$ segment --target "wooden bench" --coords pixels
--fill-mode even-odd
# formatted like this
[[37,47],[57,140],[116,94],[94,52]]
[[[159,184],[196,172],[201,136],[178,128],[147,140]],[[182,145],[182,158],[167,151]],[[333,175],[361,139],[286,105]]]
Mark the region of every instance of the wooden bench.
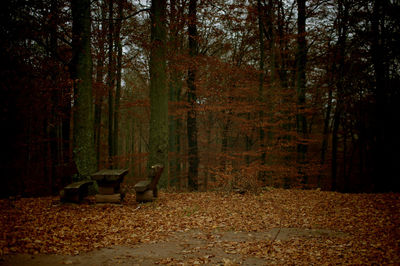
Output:
[[124,177],[128,172],[128,169],[103,169],[91,175],[93,180],[97,182],[99,190],[99,194],[96,195],[96,202],[111,203],[119,203],[123,200],[125,193],[121,189],[121,185],[123,181]]
[[94,181],[92,180],[82,180],[84,181],[80,181],[69,184],[60,191],[60,200],[63,202],[71,202],[78,203],[82,201],[88,194],[89,190],[89,186],[93,185]]
[[149,174],[149,178],[147,180],[139,181],[134,187],[134,188],[136,192],[136,201],[139,202],[150,202],[154,200],[158,197],[158,192],[157,185],[161,177],[162,173],[164,169],[164,165],[158,164],[153,166],[152,166]]

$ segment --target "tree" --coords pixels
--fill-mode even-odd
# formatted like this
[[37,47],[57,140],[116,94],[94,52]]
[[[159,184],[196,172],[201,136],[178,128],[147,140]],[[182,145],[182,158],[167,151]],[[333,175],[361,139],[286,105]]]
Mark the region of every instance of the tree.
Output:
[[114,139],[114,95],[115,75],[115,71],[114,48],[114,41],[113,37],[114,31],[114,19],[113,12],[114,8],[113,6],[114,0],[109,0],[108,31],[108,72],[107,76],[108,96],[108,155],[108,159],[112,168],[114,163],[113,158],[115,154]]
[[149,68],[150,72],[150,119],[149,142],[149,154],[148,165],[150,166],[159,163],[164,164],[164,170],[160,182],[160,186],[165,186],[168,174],[168,168],[169,164],[168,159],[168,93],[167,84],[166,61],[166,29],[165,25],[166,19],[166,0],[152,0],[151,7],[151,44]]
[[118,155],[119,125],[119,119],[120,103],[121,93],[122,71],[122,41],[121,32],[123,12],[124,4],[122,0],[118,1],[118,8],[117,10],[118,14],[118,18],[116,23],[115,38],[115,46],[117,54],[116,75],[116,85],[115,104],[114,109],[113,130],[113,151],[114,155]]
[[198,190],[198,167],[199,161],[198,154],[197,133],[196,106],[197,102],[195,81],[196,77],[196,67],[195,58],[198,53],[198,45],[197,20],[197,0],[190,0],[189,5],[188,31],[189,41],[189,56],[191,57],[191,61],[189,65],[187,82],[188,86],[188,93],[187,91],[189,108],[187,115],[188,152],[189,167],[188,178],[188,184],[190,189],[194,190]]
[[96,164],[94,150],[94,137],[93,139],[94,128],[92,90],[92,69],[91,46],[91,30],[90,7],[90,0],[73,0],[71,4],[73,23],[72,34],[72,46],[73,54],[71,64],[71,78],[73,79],[74,87],[73,127],[73,152],[75,161],[80,175],[86,176],[91,174],[95,169]]
[[169,126],[169,149],[172,156],[170,159],[170,176],[169,185],[173,185],[180,186],[181,177],[181,159],[180,155],[182,147],[180,131],[182,127],[182,119],[177,115],[178,109],[178,104],[181,100],[184,71],[182,66],[181,68],[180,55],[181,57],[184,44],[182,36],[185,23],[184,14],[184,6],[179,6],[176,0],[171,0],[170,3],[169,44],[168,48],[169,50],[168,55],[169,86],[169,97],[170,105],[174,107],[169,110],[170,115]]
[[101,162],[101,156],[102,152],[101,147],[101,141],[103,132],[101,124],[102,120],[103,112],[103,106],[105,94],[107,90],[104,81],[105,60],[106,58],[105,47],[107,34],[106,33],[106,21],[107,23],[106,14],[106,3],[103,1],[99,3],[98,9],[100,14],[98,15],[99,21],[95,26],[95,32],[94,37],[96,40],[94,44],[97,51],[96,62],[96,76],[94,88],[94,101],[95,105],[94,116],[94,132],[96,157],[97,165],[100,166]]
[[[259,64],[259,72],[260,70],[259,79],[259,97],[260,102],[264,102],[264,80],[265,76],[264,71],[265,51],[264,42],[264,27],[262,19],[262,8],[261,1],[257,0],[258,23],[259,33],[259,49],[260,53]],[[261,165],[264,166],[266,161],[265,142],[264,137],[265,139],[265,133],[262,125],[259,130],[260,145],[262,150],[261,159]],[[265,171],[260,171],[259,175],[259,179],[261,180],[265,179]],[[264,113],[262,109],[259,114],[261,122],[263,119]],[[271,22],[267,27],[272,28]],[[274,52],[271,48],[272,55]],[[270,42],[273,43],[273,40]],[[269,11],[270,13],[273,11]]]
[[344,77],[346,45],[348,30],[347,24],[348,20],[349,10],[349,4],[347,0],[339,0],[338,3],[338,38],[335,57],[338,61],[334,66],[335,77],[336,97],[336,106],[333,119],[332,140],[332,147],[331,190],[337,190],[337,180],[338,158],[337,151],[338,153],[338,139],[339,129],[341,117],[343,113],[344,103]]
[[399,121],[395,105],[398,105],[398,85],[395,80],[395,75],[399,76],[398,67],[398,53],[393,55],[393,50],[398,52],[398,47],[393,49],[399,42],[399,38],[393,36],[398,36],[399,32],[398,27],[399,19],[393,20],[400,8],[398,1],[378,1],[373,1],[371,21],[371,33],[372,37],[371,44],[371,59],[374,71],[373,84],[374,82],[375,112],[375,125],[374,134],[376,139],[374,147],[375,168],[373,172],[373,181],[377,191],[390,191],[395,184],[400,184],[398,176],[399,165],[398,162],[399,157],[398,152],[399,143],[396,131],[396,120]]
[[[300,164],[304,164],[307,150],[306,137],[307,139],[307,122],[305,114],[306,96],[306,70],[307,52],[305,31],[306,19],[306,0],[297,0],[298,10],[297,24],[298,28],[297,44],[296,67],[297,75],[296,79],[297,89],[297,102],[298,106],[297,121],[297,129],[299,137],[299,142],[297,146],[298,160]],[[307,183],[307,178],[305,174],[301,168],[299,170],[301,176],[302,174],[303,182]]]

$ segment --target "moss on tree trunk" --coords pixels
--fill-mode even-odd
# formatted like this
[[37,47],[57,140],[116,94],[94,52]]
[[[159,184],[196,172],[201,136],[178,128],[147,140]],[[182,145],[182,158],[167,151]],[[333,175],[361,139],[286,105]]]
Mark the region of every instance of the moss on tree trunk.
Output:
[[166,186],[167,183],[168,167],[168,97],[166,66],[166,31],[165,27],[166,5],[166,0],[153,0],[151,8],[151,43],[150,66],[150,122],[149,145],[149,156],[148,165],[163,164],[164,166],[164,171],[160,181],[160,186]]
[[91,28],[90,13],[90,0],[73,0],[71,5],[72,9],[73,25],[73,38],[72,42],[73,52],[73,57],[71,63],[71,77],[74,83],[73,121],[73,152],[75,161],[80,175],[85,176],[90,175],[95,169],[96,165],[94,147],[94,126],[92,92],[92,61],[90,47]]

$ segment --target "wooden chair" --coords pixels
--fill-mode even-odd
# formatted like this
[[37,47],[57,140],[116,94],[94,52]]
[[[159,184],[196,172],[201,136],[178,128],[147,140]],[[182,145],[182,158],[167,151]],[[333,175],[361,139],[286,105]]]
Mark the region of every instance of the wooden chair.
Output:
[[161,177],[164,167],[164,166],[160,164],[156,164],[151,167],[151,170],[149,176],[147,180],[139,181],[134,187],[134,188],[136,192],[136,201],[139,202],[150,202],[154,200],[158,197],[158,192],[157,185]]

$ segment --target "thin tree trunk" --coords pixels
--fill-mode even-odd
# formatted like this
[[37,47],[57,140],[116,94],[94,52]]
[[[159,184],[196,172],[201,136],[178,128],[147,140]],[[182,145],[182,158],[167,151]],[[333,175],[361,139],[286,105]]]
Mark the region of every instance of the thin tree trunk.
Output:
[[[327,107],[325,116],[324,120],[323,137],[322,145],[321,150],[321,154],[320,163],[322,167],[325,163],[326,157],[326,152],[328,147],[329,135],[329,130],[331,118],[332,100],[332,90],[333,89],[329,88],[328,97]],[[318,187],[321,187],[321,174],[319,174],[318,177],[317,183]]]
[[114,144],[114,134],[113,136],[114,130],[113,126],[114,118],[114,95],[115,73],[114,68],[115,62],[114,62],[113,39],[114,28],[113,15],[113,0],[109,0],[109,7],[108,26],[109,24],[108,33],[108,73],[107,78],[108,78],[107,82],[108,88],[108,152],[110,167],[113,167],[114,162],[113,161],[115,153]]
[[320,163],[322,166],[325,162],[326,153],[328,145],[329,132],[329,128],[331,117],[330,119],[331,114],[332,104],[332,89],[329,88],[328,95],[328,99],[326,112],[324,120],[323,135],[323,140],[321,150],[321,158]]
[[226,121],[227,119],[226,123],[223,124],[222,134],[221,149],[222,160],[221,161],[221,167],[222,171],[226,172],[226,160],[228,148],[228,134],[231,121],[229,117],[230,116],[229,111],[224,114],[227,116]]
[[[56,170],[61,166],[63,154],[62,145],[62,139],[60,139],[58,134],[62,126],[62,120],[59,111],[59,107],[62,106],[61,89],[56,87],[59,80],[58,74],[54,71],[52,73],[53,88],[52,93],[52,105],[51,109],[52,115],[51,122],[46,125],[49,142],[48,154],[49,158],[47,167],[49,172],[47,175],[49,179],[49,187],[51,192],[58,191],[63,184],[61,184]],[[58,25],[57,20],[60,8],[56,0],[51,0],[50,5],[50,14],[52,15],[50,21],[50,51],[49,56],[56,58],[58,49],[57,40],[57,27]]]
[[277,16],[278,32],[277,37],[279,40],[280,58],[280,62],[279,67],[280,65],[279,74],[280,82],[283,89],[286,89],[288,85],[287,76],[287,69],[288,61],[287,56],[288,58],[287,48],[288,42],[286,37],[284,34],[284,20],[285,16],[283,2],[284,1],[280,0],[278,2],[278,18]]
[[297,146],[298,159],[299,165],[300,163],[299,173],[302,179],[302,182],[307,183],[307,176],[304,172],[302,164],[305,164],[307,148],[306,140],[307,138],[307,122],[305,114],[306,94],[306,69],[307,51],[305,34],[306,34],[305,30],[306,20],[305,0],[297,0],[298,9],[297,24],[298,28],[297,47],[296,64],[297,62],[297,76],[296,80],[297,86],[297,102],[298,106],[297,117],[297,129],[300,140]]
[[[252,138],[248,135],[252,133],[250,131],[247,135],[246,133],[245,142],[246,153],[250,152],[251,149],[253,144]],[[249,154],[247,154],[245,156],[245,160],[246,166],[249,166],[250,164],[250,158]],[[247,120],[250,121],[251,119],[251,113],[247,114]]]
[[331,190],[336,192],[337,188],[337,176],[338,160],[337,156],[338,150],[338,134],[340,123],[341,111],[337,109],[334,115],[333,127],[332,132],[332,160],[331,164],[332,169],[331,178]]
[[[174,157],[170,161],[170,180],[168,180],[168,186],[175,186],[177,182],[176,176],[176,156],[177,158],[176,149],[176,138],[177,134],[176,129],[176,120],[177,118],[173,115],[169,115],[169,152]],[[173,49],[177,49],[176,37],[177,33],[177,28],[175,24],[177,19],[176,4],[176,0],[170,0],[170,26],[169,41],[171,44],[168,48],[171,53]],[[170,74],[169,91],[169,98],[170,104],[176,103],[176,94],[177,70],[173,68],[174,60],[173,58],[168,66]]]
[[[259,39],[259,50],[260,54],[259,67],[259,99],[261,103],[264,102],[264,90],[263,86],[264,80],[264,63],[265,59],[264,42],[264,36],[263,32],[264,28],[262,20],[262,8],[261,1],[257,0],[258,21]],[[259,115],[261,125],[259,129],[259,135],[261,154],[261,165],[264,166],[266,161],[265,143],[265,134],[262,122],[264,118],[264,112],[260,110]],[[265,176],[265,171],[259,171],[259,180],[264,180]]]
[[[345,58],[347,35],[348,9],[349,3],[345,0],[338,0],[338,40],[337,44],[335,57],[338,61],[334,66],[334,71],[336,75],[334,75],[336,84],[336,108],[335,113],[333,118],[332,141],[332,183],[331,185],[333,191],[338,189],[337,175],[338,161],[337,155],[338,149],[338,133],[340,125],[341,117],[344,111],[343,99],[344,95],[344,77],[345,75],[344,70]],[[336,65],[339,67],[336,69]]]
[[[116,23],[115,39],[115,43],[117,55],[116,83],[116,87],[115,102],[114,111],[113,144],[113,151],[115,156],[119,154],[118,150],[119,136],[119,114],[120,104],[121,90],[122,68],[122,46],[120,33],[122,24],[123,10],[123,1],[121,0],[118,3],[118,19]],[[118,166],[118,161],[114,163]]]
[[94,123],[95,133],[94,131],[95,145],[96,157],[97,167],[101,166],[100,165],[101,159],[101,123],[103,103],[104,99],[103,92],[104,83],[103,85],[104,71],[104,64],[105,58],[104,54],[105,34],[106,33],[105,28],[106,24],[105,17],[105,8],[102,4],[101,9],[101,29],[99,39],[99,54],[97,58],[96,71],[96,81],[98,89],[95,93],[95,106]]
[[198,154],[197,131],[197,124],[196,103],[197,98],[196,93],[196,87],[195,83],[196,75],[196,69],[194,59],[198,53],[198,49],[197,16],[197,0],[190,0],[189,5],[189,20],[188,24],[189,46],[189,53],[192,60],[189,66],[187,82],[188,86],[188,96],[189,110],[187,114],[187,124],[188,146],[189,151],[188,152],[189,162],[188,181],[189,189],[198,191],[198,169],[199,161]]
[[336,51],[336,58],[338,58],[338,67],[335,78],[336,84],[336,108],[333,120],[332,141],[332,166],[331,188],[334,192],[338,187],[337,180],[337,175],[338,161],[337,157],[338,145],[338,132],[340,124],[341,116],[344,111],[343,101],[344,93],[344,78],[345,74],[344,71],[345,57],[347,34],[348,10],[348,4],[347,0],[338,0],[338,8],[339,12],[338,15],[339,19],[338,28],[338,41]]
[[129,121],[131,129],[130,132],[131,145],[130,146],[130,152],[131,156],[129,157],[130,167],[131,171],[130,171],[132,176],[136,176],[136,171],[135,173],[136,167],[134,157],[133,155],[135,155],[135,149],[136,145],[135,140],[135,120],[133,116],[132,116],[130,121]]
[[[173,156],[170,161],[170,176],[169,185],[174,186],[178,186],[180,174],[180,134],[178,133],[180,129],[180,118],[170,114],[169,121],[169,148],[170,152]],[[171,23],[170,28],[169,40],[170,44],[169,49],[176,56],[181,53],[182,42],[179,39],[179,34],[182,29],[180,21],[182,20],[180,12],[178,12],[176,0],[170,0],[170,19]],[[183,73],[175,66],[177,58],[172,58],[169,67],[170,72],[169,99],[172,104],[177,104],[180,100],[182,85],[182,79]]]
[[[100,165],[101,157],[101,123],[102,111],[103,99],[103,95],[101,95],[101,92],[95,92],[97,93],[95,101],[94,125],[94,133],[95,145],[96,159],[97,167],[101,166]],[[97,69],[96,80],[97,84],[102,84],[103,71],[101,70],[103,67],[102,62],[103,62],[102,58],[99,58],[97,64]]]
[[[334,61],[333,60],[332,64],[327,66],[327,73],[330,74],[330,78],[329,76],[330,81],[328,85],[328,98],[327,103],[325,103],[326,107],[326,111],[324,121],[323,133],[323,137],[321,149],[320,165],[322,166],[325,164],[330,132],[331,117],[332,111],[333,90],[332,88],[334,85],[333,79],[335,68],[336,62]],[[322,173],[320,173],[317,179],[317,183],[318,187],[321,187],[321,183]],[[331,47],[328,42],[328,49],[331,50]],[[336,57],[331,57],[334,58]]]

